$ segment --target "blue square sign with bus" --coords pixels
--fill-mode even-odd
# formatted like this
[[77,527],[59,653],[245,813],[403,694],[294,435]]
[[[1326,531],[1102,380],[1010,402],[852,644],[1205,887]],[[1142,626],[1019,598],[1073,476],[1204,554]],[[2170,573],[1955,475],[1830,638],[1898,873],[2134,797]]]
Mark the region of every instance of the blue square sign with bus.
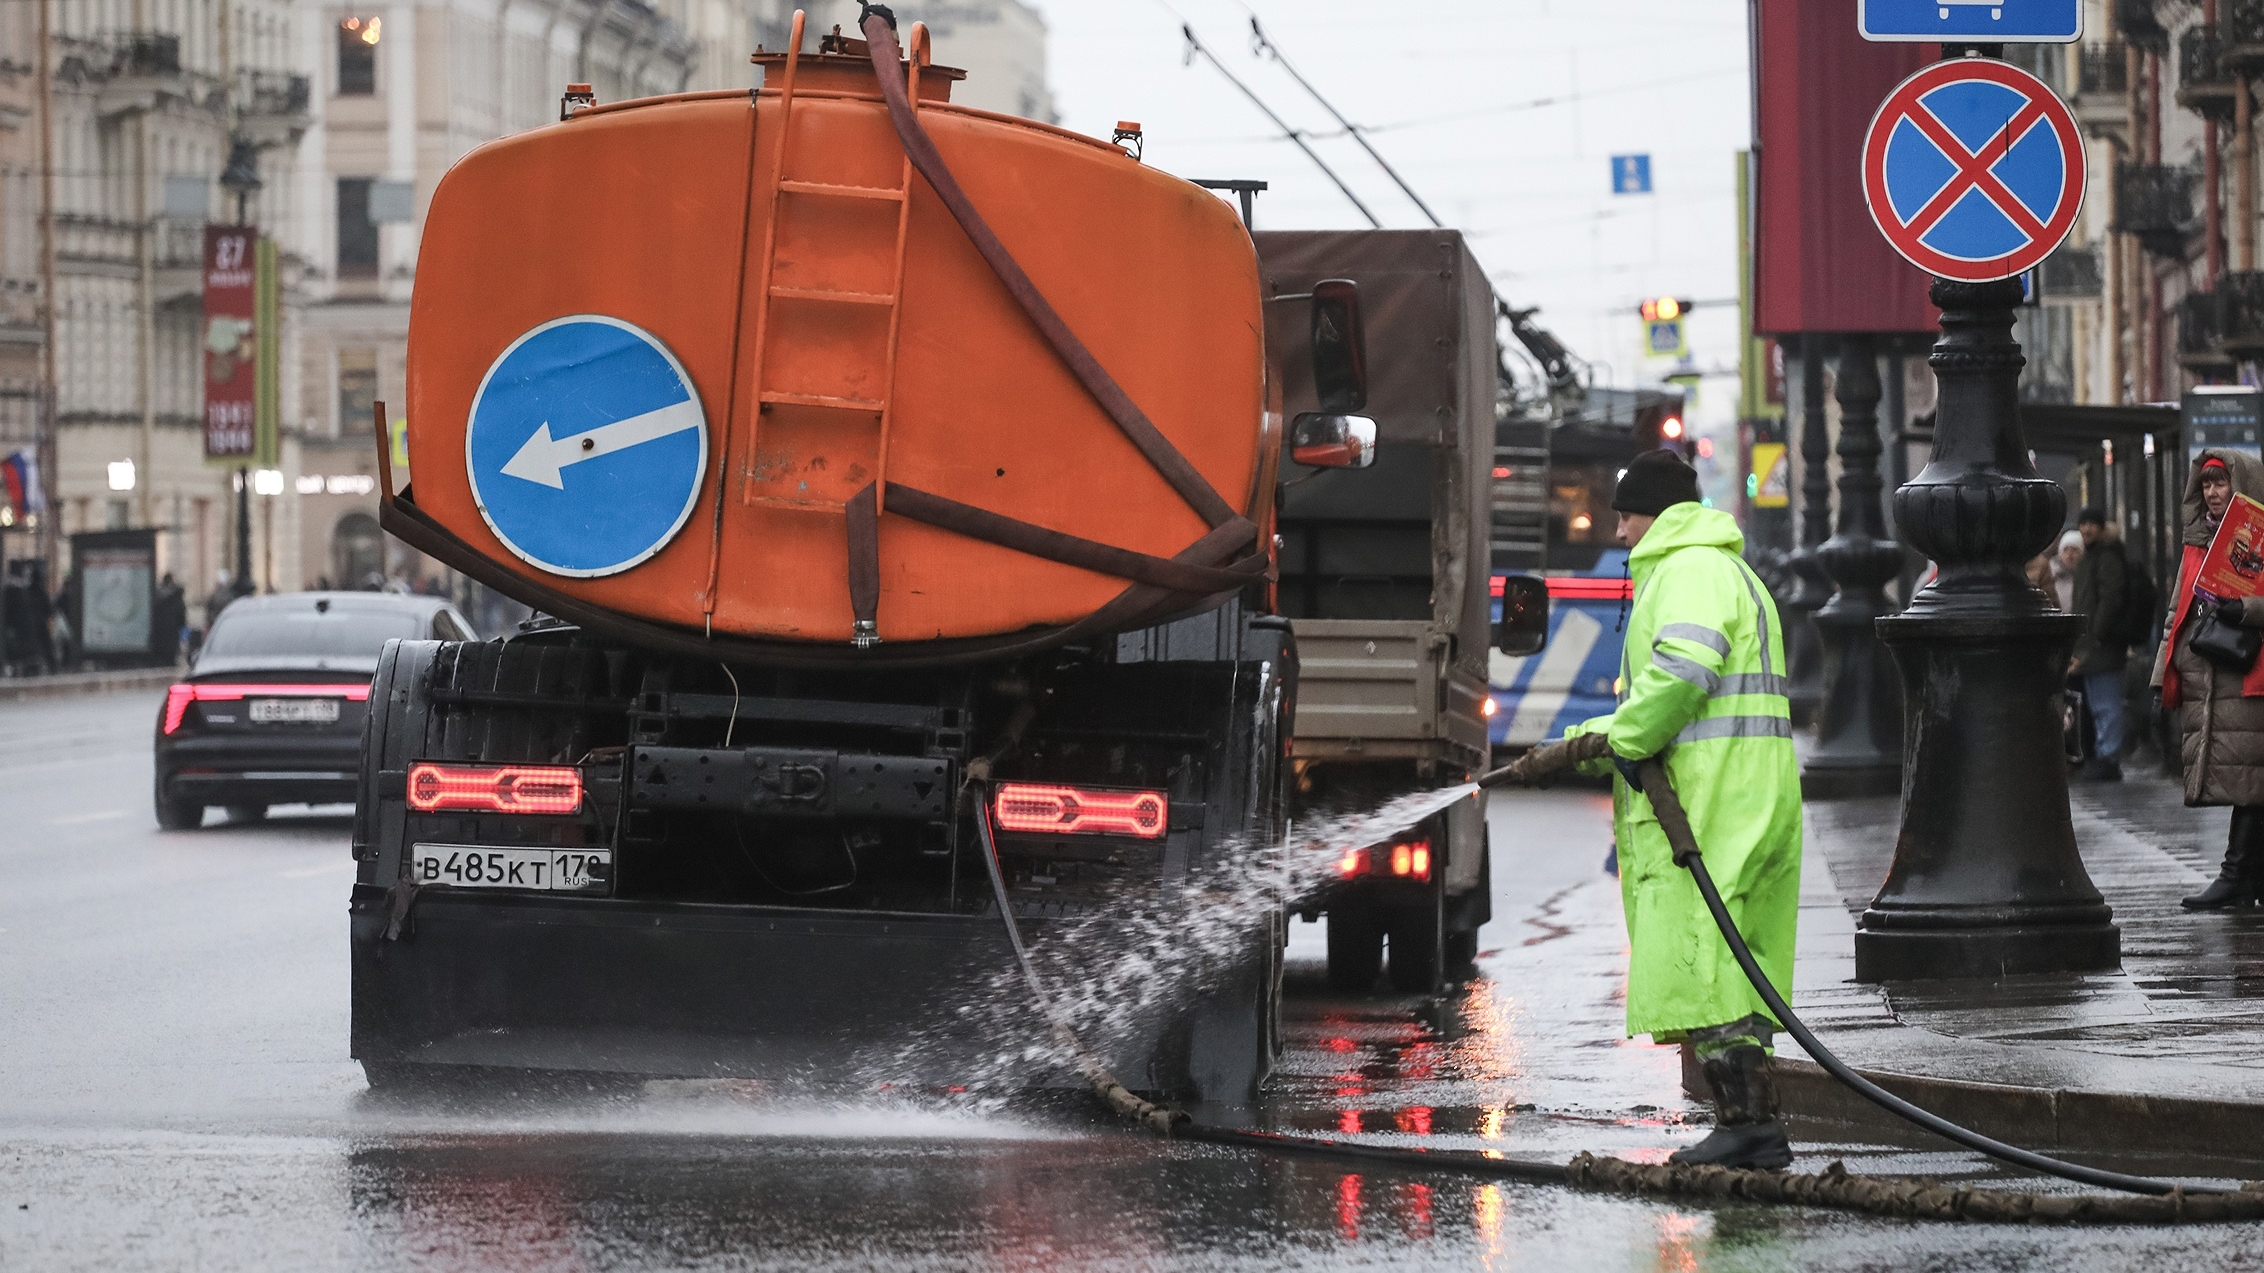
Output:
[[1990,43],[2073,43],[2081,38],[2083,22],[2083,0],[1859,0],[1858,30],[1865,40],[1892,42],[1926,42],[1966,39]]

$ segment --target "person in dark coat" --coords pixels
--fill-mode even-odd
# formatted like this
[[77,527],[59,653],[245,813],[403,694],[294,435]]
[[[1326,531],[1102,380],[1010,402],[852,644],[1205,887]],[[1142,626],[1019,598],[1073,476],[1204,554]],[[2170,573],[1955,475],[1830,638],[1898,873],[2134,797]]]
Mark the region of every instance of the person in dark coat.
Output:
[[2071,611],[2084,617],[2084,630],[2074,646],[2072,672],[2081,681],[2084,697],[2091,710],[2094,728],[2093,758],[2085,767],[2081,776],[2096,781],[2121,781],[2119,759],[2123,745],[2126,692],[2124,681],[2129,649],[2122,634],[2127,630],[2126,597],[2127,563],[2124,545],[2099,508],[2084,508],[2078,516],[2078,529],[2084,548],[2074,579]]
[[[2193,651],[2190,644],[2200,611],[2193,589],[2201,562],[2235,492],[2264,500],[2264,461],[2235,450],[2207,448],[2196,460],[2185,491],[2183,558],[2153,676],[2164,708],[2180,711],[2185,804],[2192,806],[2232,806],[2227,847],[2219,877],[2200,893],[2182,900],[2185,907],[2197,910],[2255,904],[2264,888],[2264,658],[2244,673],[2224,668]],[[2264,596],[2218,602],[2217,618],[2246,627],[2264,628]]]
[[151,618],[151,635],[152,653],[162,666],[178,662],[182,639],[187,623],[187,603],[184,589],[169,571],[162,576],[155,598]]

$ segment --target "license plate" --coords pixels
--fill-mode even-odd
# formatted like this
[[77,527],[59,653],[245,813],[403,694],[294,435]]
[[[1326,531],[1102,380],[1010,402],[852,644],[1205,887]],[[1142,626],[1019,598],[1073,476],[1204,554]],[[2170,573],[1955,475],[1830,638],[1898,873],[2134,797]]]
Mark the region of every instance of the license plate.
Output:
[[412,851],[413,880],[419,885],[540,891],[606,892],[610,878],[610,853],[602,850],[574,849],[512,849],[440,844],[416,844]]
[[340,700],[335,698],[252,698],[248,708],[249,720],[254,723],[336,723],[340,715]]

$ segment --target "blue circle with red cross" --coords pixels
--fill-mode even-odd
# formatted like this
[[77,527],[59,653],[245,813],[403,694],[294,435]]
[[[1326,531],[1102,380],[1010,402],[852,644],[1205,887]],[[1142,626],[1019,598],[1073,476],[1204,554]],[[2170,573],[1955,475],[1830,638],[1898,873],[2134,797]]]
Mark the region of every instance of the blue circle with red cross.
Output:
[[1936,63],[1907,78],[1888,95],[1870,124],[1863,155],[1864,192],[1871,214],[1891,246],[1912,263],[1940,277],[1969,282],[1993,281],[2019,274],[2041,262],[2071,232],[2083,200],[2086,158],[2073,114],[2042,80],[2007,63],[1983,57]]

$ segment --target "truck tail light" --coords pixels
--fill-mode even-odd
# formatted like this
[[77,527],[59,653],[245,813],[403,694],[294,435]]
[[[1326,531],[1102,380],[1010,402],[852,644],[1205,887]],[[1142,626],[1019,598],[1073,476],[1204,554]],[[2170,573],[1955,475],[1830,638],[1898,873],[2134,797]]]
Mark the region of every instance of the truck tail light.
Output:
[[1367,848],[1350,849],[1342,853],[1336,864],[1339,875],[1348,879],[1371,874],[1379,876],[1385,875],[1427,883],[1432,871],[1432,847],[1426,839],[1396,842],[1388,846],[1378,846],[1372,851]]
[[581,808],[582,784],[579,770],[570,766],[480,766],[425,763],[412,766],[406,780],[408,806],[420,812],[460,811],[517,814],[573,814]]
[[1391,848],[1390,863],[1392,875],[1426,881],[1431,870],[1431,847],[1427,841],[1418,840],[1395,843]]
[[367,702],[371,686],[366,683],[321,684],[317,683],[175,683],[168,688],[163,727],[164,734],[171,735],[179,729],[191,703],[237,701],[252,698],[297,697],[318,697],[339,698],[355,702]]
[[999,827],[1007,832],[1127,835],[1145,839],[1162,837],[1168,826],[1168,796],[1162,791],[1094,790],[1061,785],[1006,783],[998,787],[992,807]]

